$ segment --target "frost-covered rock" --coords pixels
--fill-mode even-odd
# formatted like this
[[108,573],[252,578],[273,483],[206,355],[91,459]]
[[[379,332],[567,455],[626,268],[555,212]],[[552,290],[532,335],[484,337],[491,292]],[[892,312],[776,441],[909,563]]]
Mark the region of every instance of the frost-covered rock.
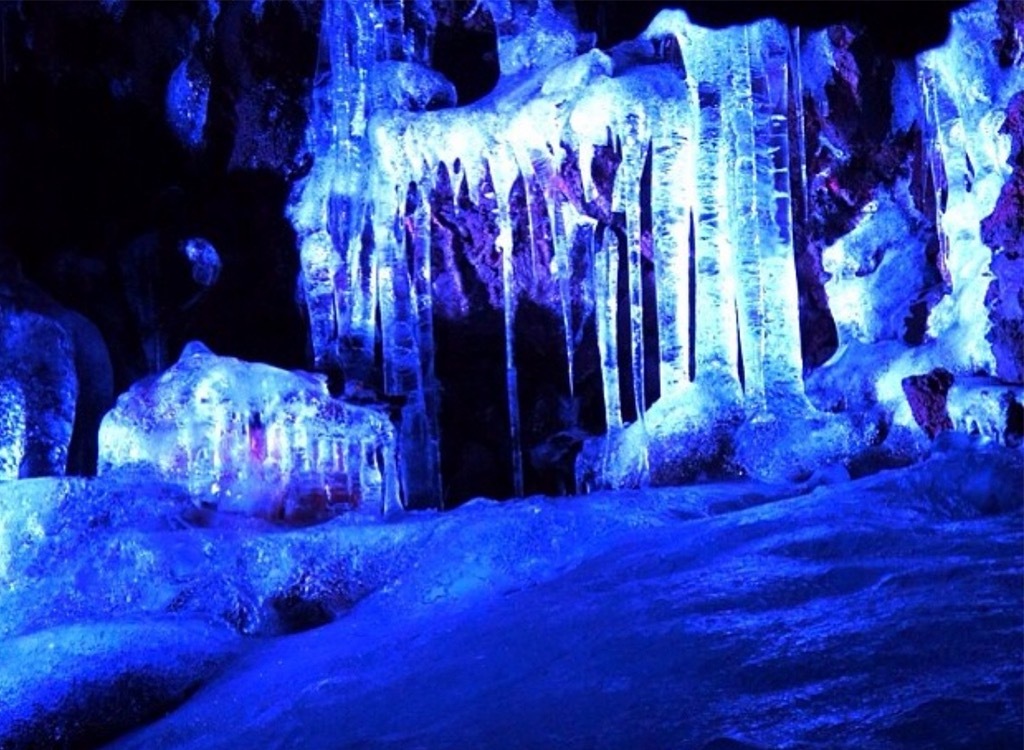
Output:
[[422,65],[400,61],[385,61],[376,65],[370,72],[370,105],[374,110],[397,108],[412,111],[422,111],[454,106],[458,97],[454,85],[441,74]]
[[[96,436],[101,418],[113,402],[113,371],[106,343],[99,329],[86,317],[59,304],[45,292],[25,278],[17,263],[0,269],[0,382],[0,411],[0,455],[0,476],[23,477],[70,474],[93,474],[96,466]],[[19,469],[4,469],[20,450]],[[18,441],[24,443],[20,449],[14,447]]]
[[25,448],[25,429],[24,394],[17,380],[8,377],[0,380],[0,481],[18,478]]
[[75,407],[78,390],[72,338],[60,324],[43,314],[27,309],[7,293],[6,286],[0,286],[0,371],[6,376],[0,383],[0,478],[64,475],[75,417]]
[[100,472],[135,463],[152,467],[166,480],[185,486],[197,502],[226,510],[297,522],[322,519],[347,508],[362,507],[381,513],[400,507],[395,433],[386,413],[373,407],[345,403],[329,395],[325,376],[281,370],[270,366],[215,355],[197,341],[187,345],[178,362],[161,375],[139,382],[120,398],[100,427]]

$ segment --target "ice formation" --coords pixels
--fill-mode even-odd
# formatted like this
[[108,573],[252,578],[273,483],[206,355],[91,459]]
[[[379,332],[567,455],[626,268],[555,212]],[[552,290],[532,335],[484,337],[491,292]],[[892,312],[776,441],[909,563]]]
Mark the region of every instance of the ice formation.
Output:
[[80,388],[75,366],[75,348],[72,336],[59,322],[42,310],[33,308],[7,279],[0,278],[0,480],[65,474]]
[[168,120],[178,138],[188,147],[196,148],[202,144],[206,121],[210,90],[209,75],[197,59],[189,55],[175,69],[168,84],[166,95],[166,108]]
[[199,237],[194,237],[182,242],[181,250],[189,261],[193,280],[202,287],[209,287],[216,283],[222,268],[221,260],[214,246],[206,239]]
[[[329,78],[318,87],[309,138],[318,162],[292,203],[291,217],[300,237],[303,280],[317,365],[340,368],[347,379],[370,383],[381,372],[384,392],[407,399],[402,416],[403,474],[414,504],[437,504],[439,496],[438,384],[434,374],[433,316],[437,295],[431,240],[432,202],[442,181],[449,184],[458,211],[468,204],[490,213],[494,252],[499,258],[500,291],[490,302],[504,314],[506,382],[514,491],[523,493],[522,430],[515,325],[524,290],[551,284],[564,331],[568,392],[575,388],[573,364],[581,316],[594,316],[603,388],[605,435],[588,442],[579,461],[578,485],[620,486],[648,481],[652,448],[736,420],[819,419],[805,397],[793,231],[793,190],[807,207],[804,93],[824,112],[831,61],[827,39],[769,20],[712,31],[697,26],[680,10],[662,11],[639,39],[608,51],[584,51],[552,4],[484,3],[495,19],[502,76],[494,93],[462,108],[432,109],[449,101],[444,81],[413,73],[430,58],[429,42],[403,24],[395,5],[351,1],[325,4],[323,27],[330,60]],[[1020,83],[1017,71],[992,80],[979,51],[986,41],[969,12],[954,24],[954,43],[923,55],[914,68],[921,91],[910,94],[923,116],[939,210],[938,222],[954,288],[927,321],[930,335],[944,342],[924,371],[942,363],[968,372],[993,370],[983,312],[990,254],[978,231],[1006,172],[1000,108]],[[881,340],[898,335],[902,324],[885,305],[885,287],[866,291],[855,270],[856,236],[825,253],[841,336]],[[645,306],[656,304],[656,357],[645,356]],[[871,397],[901,399],[898,379],[913,373],[908,363]],[[644,262],[654,265],[656,303],[644,294]],[[644,391],[652,361],[657,366],[658,400]],[[565,174],[578,164],[581,194],[565,187]],[[907,72],[902,67],[893,96],[905,95]],[[890,224],[891,243],[898,244],[907,227]],[[526,231],[515,231],[525,213]]]
[[[970,433],[996,437],[1006,429],[1009,405],[1020,396],[1021,386],[985,380],[998,373],[987,294],[991,294],[993,252],[983,239],[982,221],[992,214],[1012,169],[1009,160],[1012,138],[1005,125],[1012,96],[1024,89],[1024,67],[995,65],[990,39],[994,4],[981,1],[953,13],[948,43],[897,65],[892,86],[893,130],[905,132],[919,126],[923,135],[922,167],[926,172],[935,214],[919,213],[908,193],[907,177],[900,178],[866,207],[858,227],[823,250],[823,266],[832,278],[825,284],[839,333],[840,350],[827,367],[813,375],[814,386],[833,393],[841,391],[851,408],[879,402],[889,411],[894,424],[904,427],[916,425],[902,383],[942,368],[954,377],[958,419],[950,423]],[[923,288],[934,304],[928,312],[921,346],[904,347],[905,317]],[[942,278],[938,288],[926,288],[926,247],[932,226],[938,239],[937,254]],[[978,415],[974,420],[962,417],[966,412]]]
[[285,371],[266,365],[217,356],[195,341],[187,346],[177,363],[158,376],[136,384],[121,397],[102,422],[99,435],[100,473],[132,464],[155,469],[162,478],[186,487],[196,502],[221,509],[291,521],[315,520],[359,506],[380,514],[400,507],[395,434],[387,415],[375,408],[345,403],[329,395],[325,376]]

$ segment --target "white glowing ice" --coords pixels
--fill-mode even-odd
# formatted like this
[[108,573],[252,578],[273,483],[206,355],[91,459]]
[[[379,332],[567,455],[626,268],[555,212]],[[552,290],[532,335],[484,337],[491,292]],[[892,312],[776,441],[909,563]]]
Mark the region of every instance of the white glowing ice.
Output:
[[381,514],[400,507],[396,438],[387,415],[371,407],[345,403],[328,395],[325,376],[290,372],[262,364],[217,356],[195,341],[186,348],[178,362],[159,376],[138,383],[122,396],[101,423],[99,438],[99,473],[136,464],[156,471],[163,479],[185,486],[196,502],[231,511],[297,521],[319,519],[356,506]]

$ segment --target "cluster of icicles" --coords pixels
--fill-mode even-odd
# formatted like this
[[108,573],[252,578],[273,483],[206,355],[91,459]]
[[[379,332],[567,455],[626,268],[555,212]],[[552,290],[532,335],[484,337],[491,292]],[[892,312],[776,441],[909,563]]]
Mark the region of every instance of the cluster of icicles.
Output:
[[[405,491],[437,492],[437,400],[433,364],[430,195],[440,169],[448,171],[456,197],[462,188],[479,205],[483,190],[493,190],[498,232],[494,248],[501,258],[508,394],[515,492],[522,493],[522,463],[513,324],[517,307],[510,196],[517,179],[541,190],[524,189],[528,201],[543,193],[553,249],[552,269],[560,290],[569,388],[574,387],[570,248],[581,239],[593,248],[591,288],[601,362],[606,423],[610,437],[623,430],[616,322],[618,299],[628,299],[632,390],[641,428],[645,413],[641,249],[642,176],[650,159],[649,202],[657,296],[660,398],[691,398],[710,388],[755,411],[776,401],[802,398],[801,362],[792,232],[788,128],[798,40],[773,20],[718,32],[691,26],[683,13],[669,10],[659,16],[644,35],[652,47],[676,44],[684,65],[648,62],[617,70],[612,58],[597,49],[471,106],[433,112],[389,112],[361,124],[353,113],[351,89],[337,125],[335,193],[353,195],[353,158],[368,159],[372,167],[363,208],[349,206],[348,226],[358,228],[364,215],[373,221],[373,251],[369,256],[359,231],[305,232],[302,257],[315,346],[321,359],[344,339],[343,365],[358,372],[356,358],[371,359],[379,317],[385,391],[409,396],[402,428]],[[591,168],[597,148],[613,147],[621,159],[611,187],[610,208],[620,231],[610,231],[549,184],[569,153],[577,157],[586,202],[597,196]],[[336,77],[341,82],[358,70],[360,44],[344,45]],[[619,293],[619,241],[625,242],[628,288]]]

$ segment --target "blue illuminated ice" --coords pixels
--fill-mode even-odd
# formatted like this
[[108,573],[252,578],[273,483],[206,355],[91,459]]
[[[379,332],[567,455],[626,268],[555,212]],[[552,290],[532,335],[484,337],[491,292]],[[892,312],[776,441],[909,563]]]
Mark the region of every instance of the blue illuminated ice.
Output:
[[[383,381],[385,392],[406,398],[408,451],[423,502],[437,504],[439,481],[427,481],[438,462],[439,439],[432,322],[438,295],[430,259],[430,192],[442,172],[477,205],[493,202],[494,250],[500,264],[501,289],[491,289],[490,303],[504,315],[506,387],[513,488],[523,488],[519,377],[514,334],[521,295],[536,289],[539,247],[550,252],[551,307],[562,323],[569,394],[578,386],[573,366],[579,332],[592,315],[596,332],[606,432],[584,450],[578,472],[588,486],[644,483],[655,474],[669,482],[674,472],[651,465],[651,453],[682,461],[680,445],[692,445],[692,457],[709,454],[696,440],[720,447],[720,436],[746,419],[772,433],[775,418],[805,419],[811,434],[819,427],[845,446],[871,438],[871,429],[824,424],[805,397],[791,191],[807,191],[803,101],[809,97],[820,117],[828,114],[827,88],[837,64],[827,32],[804,33],[771,20],[713,30],[694,25],[683,11],[664,10],[638,39],[606,51],[591,48],[553,4],[480,3],[496,18],[501,78],[491,95],[454,109],[446,81],[425,74],[430,53],[384,17],[391,6],[359,2],[325,4],[330,57],[316,92],[309,139],[318,161],[291,204],[300,242],[304,288],[317,364],[338,367],[351,382]],[[1020,70],[991,70],[976,42],[994,11],[990,2],[957,11],[951,44],[897,67],[893,88],[898,130],[923,121],[941,208],[940,223],[954,289],[932,312],[927,328],[937,344],[921,353],[883,346],[874,352],[873,402],[907,417],[901,377],[942,364],[964,371],[992,371],[984,303],[990,255],[977,230],[1006,175],[1006,136],[995,135],[1008,94],[1023,87]],[[901,336],[907,292],[921,280],[922,218],[913,215],[904,179],[865,208],[863,227],[825,250],[829,294],[844,353],[855,340],[878,345]],[[644,263],[653,262],[657,307],[657,357],[645,352]],[[579,168],[583,201],[552,186],[566,167]],[[596,184],[593,168],[611,152],[615,166],[610,186]],[[513,190],[524,198],[528,232],[514,231]],[[887,245],[878,275],[864,276],[878,238]],[[659,403],[646,391],[651,362],[657,362]],[[650,237],[641,225],[649,164]],[[583,248],[585,263],[569,262],[576,248]],[[823,147],[846,159],[822,132]]]
[[374,513],[387,513],[400,507],[400,490],[396,471],[397,449],[393,426],[384,412],[372,407],[345,403],[327,393],[326,376],[284,371],[267,365],[218,356],[194,341],[168,371],[135,384],[103,419],[99,435],[99,469],[101,474],[118,467],[142,466],[187,489],[196,503],[224,510],[297,522],[316,521],[355,507],[363,507]]
[[202,144],[207,115],[210,91],[209,74],[196,58],[189,56],[180,62],[173,72],[167,87],[165,106],[169,123],[182,143],[191,148],[197,148]]
[[194,237],[186,240],[182,243],[182,251],[190,263],[193,280],[202,287],[209,287],[216,283],[221,271],[221,260],[214,246],[206,239],[199,237]]
[[18,479],[25,449],[25,402],[23,392],[17,380],[9,377],[0,378],[0,480]]
[[62,475],[66,472],[79,391],[79,382],[75,367],[74,339],[57,320],[42,312],[25,308],[25,300],[0,280],[0,480],[42,476]]
[[[841,345],[829,364],[809,376],[808,389],[819,403],[844,403],[851,411],[883,408],[892,427],[922,438],[902,388],[903,379],[942,367],[955,376],[956,428],[997,438],[1006,427],[1008,395],[1003,385],[983,380],[996,374],[996,362],[988,335],[991,323],[986,301],[992,279],[992,251],[981,239],[981,221],[991,213],[1012,168],[1007,164],[1011,142],[1009,134],[1000,132],[1011,96],[1024,88],[1024,68],[997,66],[989,41],[996,10],[994,2],[975,2],[953,13],[948,43],[920,54],[914,62],[897,63],[892,87],[893,133],[920,127],[924,142],[923,165],[933,189],[934,215],[922,215],[910,194],[907,177],[898,177],[891,186],[880,186],[875,199],[866,205],[857,227],[822,251],[822,264],[831,277],[825,284]],[[929,311],[922,344],[908,347],[904,342],[910,311],[915,304]],[[928,287],[927,247],[931,230],[937,234],[941,282]],[[810,48],[820,58],[827,41],[818,37]]]

